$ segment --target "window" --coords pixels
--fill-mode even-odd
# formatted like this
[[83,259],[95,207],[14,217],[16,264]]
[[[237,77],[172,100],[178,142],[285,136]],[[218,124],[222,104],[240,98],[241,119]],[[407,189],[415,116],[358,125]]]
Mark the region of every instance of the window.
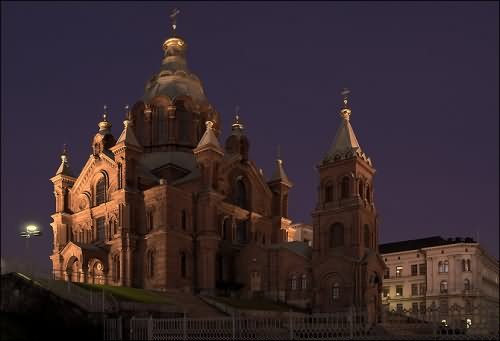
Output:
[[396,266],[396,277],[402,277],[403,267],[401,266]]
[[403,304],[398,304],[396,305],[396,309],[398,312],[402,312],[403,310]]
[[105,239],[105,218],[103,217],[96,219],[97,241],[104,241]]
[[115,236],[118,232],[118,224],[117,220],[113,220],[113,224],[112,222],[113,228],[113,233]]
[[389,279],[390,277],[390,272],[389,268],[386,268],[384,271],[384,279]]
[[417,264],[413,264],[412,266],[411,264],[411,275],[413,276],[417,276],[418,274],[418,269]]
[[441,273],[447,273],[448,271],[448,266],[449,264],[447,260],[445,261],[439,261],[438,264],[438,272]]
[[235,203],[240,207],[246,209],[247,207],[247,203],[246,196],[247,198],[246,188],[242,178],[240,178],[236,181],[235,196]]
[[418,303],[414,302],[412,304],[412,312],[414,313],[418,313]]
[[426,264],[424,263],[420,264],[419,265],[419,271],[420,275],[425,275],[426,273]]
[[330,233],[329,244],[331,248],[333,247],[337,247],[345,245],[344,244],[344,229],[343,225],[339,223],[336,223],[330,227]]
[[448,260],[444,261],[444,272],[447,273],[448,271],[449,262],[447,261]]
[[420,308],[419,306],[420,313],[425,313],[426,311],[426,306],[425,302],[420,302]]
[[112,268],[113,281],[117,282],[118,281],[120,280],[120,256],[121,255],[117,254],[113,257],[113,270]]
[[447,293],[448,291],[448,287],[447,282],[448,281],[444,280],[440,282],[440,293]]
[[469,291],[470,289],[470,280],[468,279],[464,279],[464,290]]
[[329,202],[333,201],[333,185],[329,184],[325,186],[325,202]]
[[383,289],[382,293],[383,297],[388,297],[390,292],[390,287],[383,287]]
[[338,283],[334,283],[332,286],[332,293],[331,297],[333,301],[338,300],[340,296],[340,288]]
[[418,294],[418,284],[412,284],[411,287],[411,295],[413,296],[417,296]]
[[239,221],[237,224],[236,231],[237,241],[240,243],[245,243],[247,239],[247,235],[246,222],[244,221]]
[[348,177],[344,177],[342,180],[341,187],[341,198],[348,198],[349,196],[349,179]]
[[371,197],[370,188],[367,184],[366,191],[366,200],[370,203],[371,201]]
[[230,235],[231,237],[231,222],[229,217],[226,217],[223,222],[222,235],[222,239],[225,240],[231,240]]
[[102,178],[97,182],[96,187],[96,197],[95,195],[96,201],[96,205],[99,205],[105,202],[106,202],[106,181],[104,177],[100,177]]
[[184,230],[186,230],[187,225],[187,221],[186,210],[182,210],[181,215],[181,228]]
[[118,163],[118,189],[122,189],[123,188],[122,179],[123,176],[121,175],[123,174],[122,165],[121,163]]
[[425,295],[426,293],[426,283],[420,283],[419,285],[419,289],[420,295]]
[[464,258],[462,261],[462,267],[464,272],[472,271],[471,270],[470,263],[470,259],[465,260]]
[[307,276],[306,274],[302,274],[302,279],[301,288],[302,290],[306,290],[307,288]]
[[147,214],[147,229],[148,231],[152,231],[154,227],[154,216],[153,211],[149,211]]
[[149,250],[147,254],[147,271],[148,275],[150,278],[154,277],[155,272],[154,265],[155,265],[154,258],[154,250]]
[[365,248],[369,248],[370,246],[370,230],[368,225],[366,223],[364,226],[364,244]]
[[363,198],[364,197],[363,184],[360,180],[358,187],[358,193],[361,198]]
[[187,270],[186,258],[186,254],[184,252],[182,253],[181,254],[180,260],[181,274],[182,278],[186,278]]
[[296,290],[297,288],[297,277],[296,275],[292,275],[291,280],[291,290]]
[[403,296],[403,286],[401,285],[397,285],[396,288],[396,296]]

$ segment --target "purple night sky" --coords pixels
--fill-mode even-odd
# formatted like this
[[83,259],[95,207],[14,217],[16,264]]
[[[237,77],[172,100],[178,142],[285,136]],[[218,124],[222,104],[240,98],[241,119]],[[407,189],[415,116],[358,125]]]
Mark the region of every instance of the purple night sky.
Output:
[[163,54],[162,43],[171,33],[169,15],[173,7],[179,7],[178,33],[188,42],[188,65],[201,78],[208,98],[221,115],[224,141],[230,129],[235,106],[240,105],[242,120],[251,143],[250,156],[269,178],[279,144],[285,168],[294,186],[290,194],[290,215],[295,222],[311,222],[310,214],[316,202],[317,173],[313,168],[329,149],[340,121],[341,88],[350,87],[351,122],[362,148],[372,160],[377,171],[375,182],[375,201],[380,217],[380,241],[385,242],[433,236],[477,238],[494,257],[499,255],[499,2],[331,2],[230,3],[122,2],[55,3],[45,2],[2,2],[2,182],[1,255],[8,260],[25,256],[24,240],[18,234],[26,222],[36,222],[43,228],[43,236],[31,241],[30,252],[37,266],[50,267],[49,257],[52,248],[51,217],[54,207],[53,185],[49,180],[58,169],[63,142],[69,144],[71,168],[78,174],[91,153],[91,139],[97,131],[104,103],[108,105],[115,138],[121,133],[125,104],[134,104],[142,95],[146,81],[159,69]]

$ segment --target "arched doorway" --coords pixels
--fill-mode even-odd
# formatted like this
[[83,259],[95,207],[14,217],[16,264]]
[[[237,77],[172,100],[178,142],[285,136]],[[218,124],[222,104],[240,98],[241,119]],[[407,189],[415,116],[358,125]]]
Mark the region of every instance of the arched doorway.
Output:
[[104,267],[103,263],[99,260],[95,259],[89,263],[90,277],[90,282],[93,284],[105,284],[104,279],[105,279],[104,274]]
[[68,262],[66,270],[67,278],[68,281],[75,282],[81,282],[81,272],[80,268],[81,268],[80,262],[77,257],[72,256]]

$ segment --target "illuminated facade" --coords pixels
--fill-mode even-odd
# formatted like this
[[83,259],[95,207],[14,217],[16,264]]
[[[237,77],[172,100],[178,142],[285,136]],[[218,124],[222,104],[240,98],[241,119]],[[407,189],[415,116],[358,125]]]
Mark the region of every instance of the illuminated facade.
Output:
[[331,149],[318,168],[321,183],[319,202],[313,213],[314,244],[298,241],[288,242],[286,232],[295,228],[288,216],[288,194],[293,185],[285,173],[282,159],[277,158],[272,178],[266,180],[249,156],[250,142],[237,115],[223,147],[219,141],[221,123],[219,115],[209,102],[198,77],[189,70],[186,59],[187,43],[176,35],[163,43],[165,55],[159,72],[147,83],[144,96],[129,110],[120,136],[115,140],[105,114],[92,143],[92,154],[78,176],[71,174],[66,151],[62,156],[61,165],[52,179],[56,201],[56,211],[53,215],[54,248],[51,258],[55,275],[67,280],[156,289],[179,289],[197,293],[224,294],[232,291],[244,296],[263,296],[320,311],[344,310],[352,306],[367,307],[374,317],[380,304],[381,280],[384,264],[377,253],[378,231],[373,195],[373,168],[370,160],[361,150],[350,124],[346,97],[340,126]]

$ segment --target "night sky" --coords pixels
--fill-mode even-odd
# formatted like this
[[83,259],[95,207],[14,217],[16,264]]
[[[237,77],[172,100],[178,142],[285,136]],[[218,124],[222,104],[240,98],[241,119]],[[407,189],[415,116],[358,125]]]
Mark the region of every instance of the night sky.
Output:
[[63,142],[69,144],[71,168],[78,174],[91,153],[91,140],[97,131],[104,103],[108,105],[115,138],[123,130],[124,104],[133,104],[142,97],[146,81],[159,70],[163,54],[162,43],[171,33],[169,14],[174,7],[179,7],[178,33],[188,42],[188,65],[202,80],[207,97],[221,115],[224,142],[233,120],[235,106],[240,105],[241,118],[250,141],[250,156],[269,178],[272,172],[278,144],[289,177],[294,184],[290,197],[290,215],[295,222],[311,222],[310,214],[316,203],[317,172],[313,169],[329,149],[340,121],[341,88],[350,87],[351,122],[363,150],[372,160],[376,169],[374,196],[380,219],[380,242],[387,242],[432,236],[477,238],[493,256],[498,257],[499,219],[499,2],[390,2],[304,2],[256,3],[98,2],[80,3],[2,2],[2,94],[1,255],[7,259],[24,257],[26,249],[18,231],[28,222],[36,222],[43,228],[43,236],[31,241],[31,256],[37,266],[49,268],[52,245],[51,218],[55,206],[51,178],[58,169]]

